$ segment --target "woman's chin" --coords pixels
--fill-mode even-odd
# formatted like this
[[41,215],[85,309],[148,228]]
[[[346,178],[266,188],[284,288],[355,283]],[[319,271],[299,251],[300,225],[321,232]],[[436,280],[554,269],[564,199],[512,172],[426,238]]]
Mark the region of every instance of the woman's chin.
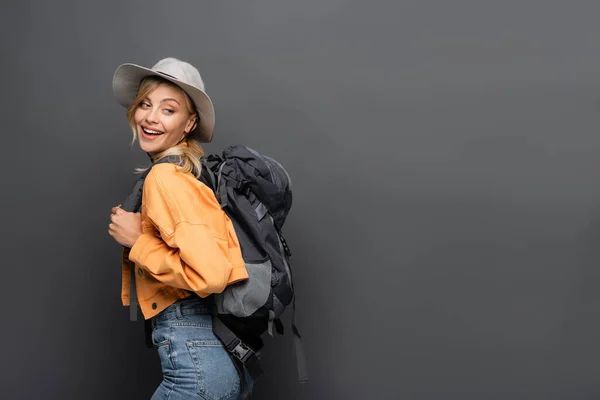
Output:
[[146,143],[140,142],[140,149],[145,152],[148,153],[156,153],[158,150],[158,146],[156,146],[150,145]]

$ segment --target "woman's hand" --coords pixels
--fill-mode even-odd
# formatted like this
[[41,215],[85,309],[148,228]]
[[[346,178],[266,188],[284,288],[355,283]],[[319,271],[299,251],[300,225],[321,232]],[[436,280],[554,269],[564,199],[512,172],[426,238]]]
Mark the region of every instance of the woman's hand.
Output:
[[126,247],[131,248],[142,234],[141,217],[141,213],[136,213],[126,212],[118,206],[112,208],[111,221],[108,232],[117,242]]

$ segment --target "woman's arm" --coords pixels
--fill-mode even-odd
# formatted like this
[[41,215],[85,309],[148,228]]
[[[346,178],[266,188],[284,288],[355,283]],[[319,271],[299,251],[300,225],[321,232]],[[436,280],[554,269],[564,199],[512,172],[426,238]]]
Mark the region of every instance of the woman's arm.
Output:
[[231,222],[220,207],[211,190],[199,182],[191,175],[178,172],[172,164],[159,164],[154,167],[147,177],[144,186],[144,201],[143,220],[147,220],[153,225],[144,227],[144,232],[134,244],[128,258],[147,271],[156,279],[168,285],[195,292],[202,296],[222,292],[228,283],[247,279],[248,275],[241,254],[241,250]]

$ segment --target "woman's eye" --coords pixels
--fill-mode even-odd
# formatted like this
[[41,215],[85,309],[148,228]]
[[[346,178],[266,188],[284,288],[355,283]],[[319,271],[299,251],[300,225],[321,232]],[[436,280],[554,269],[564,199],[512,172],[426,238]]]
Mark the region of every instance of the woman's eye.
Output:
[[174,112],[174,110],[170,109],[165,109],[164,111],[169,114],[175,113]]
[[150,104],[145,102],[142,102],[140,105],[141,107],[146,108],[150,107]]

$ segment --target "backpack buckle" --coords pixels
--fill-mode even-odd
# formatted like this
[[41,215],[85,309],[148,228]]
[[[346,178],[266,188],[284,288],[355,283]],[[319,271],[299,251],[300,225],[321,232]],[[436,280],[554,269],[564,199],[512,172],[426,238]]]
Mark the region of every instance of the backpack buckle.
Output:
[[241,341],[242,340],[237,339],[236,342],[237,342],[233,348],[230,352],[231,354],[245,364],[251,357],[255,355],[254,351],[248,346]]

